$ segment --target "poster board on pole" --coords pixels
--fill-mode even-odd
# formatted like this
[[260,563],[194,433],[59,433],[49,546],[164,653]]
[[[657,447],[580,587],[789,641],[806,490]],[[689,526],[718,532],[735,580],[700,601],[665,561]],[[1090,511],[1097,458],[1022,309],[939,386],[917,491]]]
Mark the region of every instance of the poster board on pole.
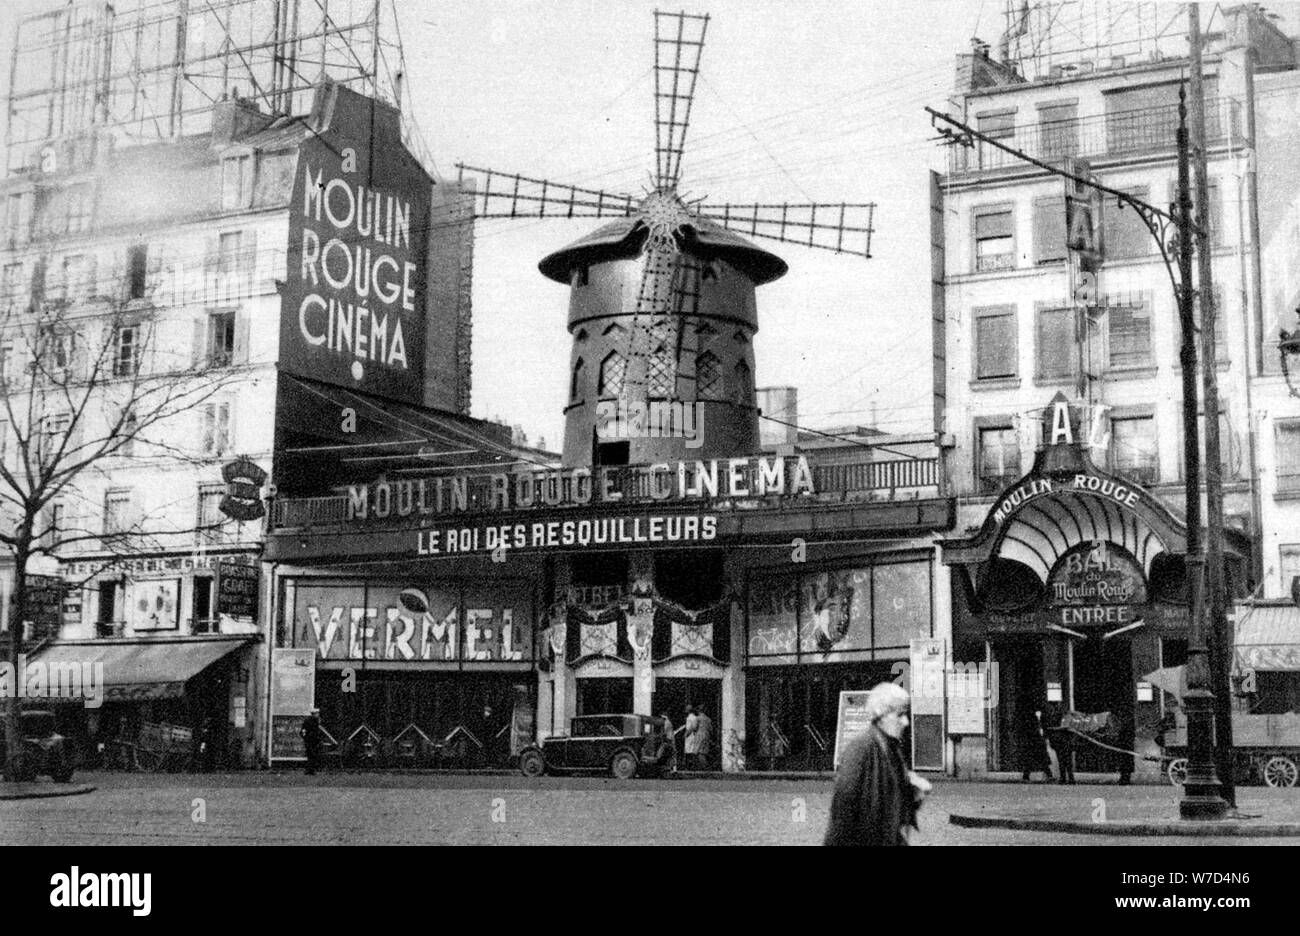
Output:
[[271,691],[271,745],[269,755],[271,761],[305,761],[306,753],[301,731],[302,722],[314,707],[314,694],[316,649],[284,648],[272,650]]

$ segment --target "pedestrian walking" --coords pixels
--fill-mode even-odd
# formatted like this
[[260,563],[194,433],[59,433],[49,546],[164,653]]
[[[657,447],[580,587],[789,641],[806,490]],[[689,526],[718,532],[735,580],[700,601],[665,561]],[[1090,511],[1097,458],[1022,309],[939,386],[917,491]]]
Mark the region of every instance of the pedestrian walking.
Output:
[[656,762],[661,772],[675,772],[677,768],[676,748],[673,723],[666,712],[661,715],[663,722],[663,737],[660,743],[656,758]]
[[917,829],[917,811],[923,798],[931,788],[930,783],[909,769],[900,740],[909,723],[910,700],[906,690],[894,683],[881,683],[869,692],[865,711],[871,725],[850,741],[845,749],[837,772],[829,823],[824,842],[827,846],[907,846],[908,829]]
[[697,756],[700,770],[710,770],[711,762],[712,745],[714,734],[714,729],[712,720],[703,708],[697,706],[696,711],[698,723],[697,733],[699,737]]
[[1046,782],[1050,782],[1053,778],[1046,740],[1041,723],[1041,710],[1030,711],[1026,705],[1020,711],[1019,720],[1019,732],[1021,747],[1022,779],[1026,782],[1030,781],[1032,773],[1042,771]]
[[690,705],[686,707],[685,732],[683,745],[685,765],[688,770],[697,770],[701,769],[699,762],[700,735],[699,730],[700,723],[696,708]]
[[304,719],[300,732],[305,744],[306,760],[306,775],[314,775],[320,767],[322,748],[322,732],[319,715],[319,709],[313,709],[309,715]]

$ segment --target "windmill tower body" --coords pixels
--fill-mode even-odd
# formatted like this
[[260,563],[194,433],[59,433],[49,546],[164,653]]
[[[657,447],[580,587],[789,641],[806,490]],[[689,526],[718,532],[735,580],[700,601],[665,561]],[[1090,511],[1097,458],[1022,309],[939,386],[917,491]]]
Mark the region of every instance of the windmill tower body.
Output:
[[759,449],[758,414],[755,406],[753,337],[757,329],[755,287],[779,277],[787,270],[784,261],[712,223],[697,219],[678,228],[672,248],[644,244],[652,235],[645,216],[618,221],[544,259],[539,267],[546,276],[571,286],[568,327],[573,339],[563,458],[565,466],[707,459],[751,454]]
[[644,464],[748,455],[759,450],[759,414],[755,406],[753,337],[757,329],[755,288],[786,273],[786,262],[746,240],[741,234],[869,258],[874,203],[721,203],[684,199],[678,195],[682,161],[708,16],[655,11],[655,170],[652,189],[641,198],[459,164],[461,179],[475,179],[475,218],[615,218],[619,219],[541,261],[542,274],[571,288],[568,328],[572,337],[563,461],[566,466]]

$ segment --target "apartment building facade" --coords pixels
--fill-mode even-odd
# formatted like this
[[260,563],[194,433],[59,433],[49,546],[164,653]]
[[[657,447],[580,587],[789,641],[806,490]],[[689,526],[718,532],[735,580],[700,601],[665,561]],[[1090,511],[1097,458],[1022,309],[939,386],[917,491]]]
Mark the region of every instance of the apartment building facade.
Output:
[[[1187,622],[1181,558],[1185,550],[1181,334],[1173,284],[1157,239],[1133,207],[1077,191],[1075,184],[984,141],[952,148],[948,170],[933,185],[937,412],[950,442],[949,482],[959,497],[957,533],[943,549],[954,578],[953,658],[997,663],[988,736],[970,739],[963,761],[971,769],[1021,770],[1035,711],[1047,722],[1066,711],[1111,712],[1118,746],[1148,753],[1175,700],[1147,676],[1186,660]],[[1230,8],[1204,51],[1208,200],[1199,212],[1209,228],[1214,283],[1220,427],[1227,579],[1232,599],[1266,603],[1291,594],[1283,546],[1297,526],[1287,487],[1294,455],[1288,420],[1300,414],[1278,373],[1276,313],[1262,298],[1258,192],[1271,167],[1256,147],[1259,87],[1295,71],[1294,44],[1256,7]],[[1184,59],[1092,59],[1030,81],[979,46],[959,60],[952,113],[974,129],[1016,150],[1168,211],[1176,196],[1179,91],[1188,69]],[[1091,202],[1101,243],[1100,258],[1067,249],[1067,190]],[[1089,750],[1080,767],[1130,774],[1142,762]],[[1252,602],[1237,607],[1238,618],[1263,620]]]

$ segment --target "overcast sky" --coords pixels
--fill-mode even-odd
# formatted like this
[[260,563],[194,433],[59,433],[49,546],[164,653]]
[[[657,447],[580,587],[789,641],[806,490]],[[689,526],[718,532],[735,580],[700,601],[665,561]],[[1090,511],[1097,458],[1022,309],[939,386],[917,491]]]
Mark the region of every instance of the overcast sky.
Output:
[[[995,44],[1002,29],[1002,0],[871,2],[860,0],[694,0],[686,11],[711,14],[682,171],[682,192],[717,202],[877,201],[873,257],[868,260],[758,240],[788,261],[789,274],[758,291],[757,384],[798,386],[801,424],[818,427],[873,423],[893,432],[931,429],[927,169],[943,167],[923,106],[941,106],[951,90],[955,58],[976,34]],[[413,113],[441,174],[454,175],[457,162],[640,196],[654,167],[652,11],[678,8],[661,0],[475,0],[396,0]],[[589,219],[565,221],[485,220],[478,222],[474,287],[473,414],[522,425],[532,438],[558,447],[568,381],[567,289],[540,276],[537,261],[603,223]],[[50,2],[20,0],[0,6],[5,55],[0,82],[8,81],[8,48],[15,13],[50,8]]]
[[[940,104],[950,89],[955,59],[977,26],[990,34],[999,26],[1001,2],[946,3],[785,2],[692,2],[686,10],[711,14],[682,170],[683,192],[721,202],[877,201],[873,257],[868,260],[760,240],[789,263],[789,274],[758,291],[759,329],[755,345],[758,386],[793,385],[800,389],[800,423],[819,427],[873,422],[892,430],[929,430],[930,346],[927,169],[941,165],[923,106]],[[640,196],[654,167],[652,3],[579,1],[475,3],[470,17],[460,1],[398,3],[417,118],[443,174],[457,161]],[[473,414],[501,417],[558,446],[568,383],[567,289],[542,278],[537,260],[601,223],[589,220],[528,222],[484,220],[477,226]]]

